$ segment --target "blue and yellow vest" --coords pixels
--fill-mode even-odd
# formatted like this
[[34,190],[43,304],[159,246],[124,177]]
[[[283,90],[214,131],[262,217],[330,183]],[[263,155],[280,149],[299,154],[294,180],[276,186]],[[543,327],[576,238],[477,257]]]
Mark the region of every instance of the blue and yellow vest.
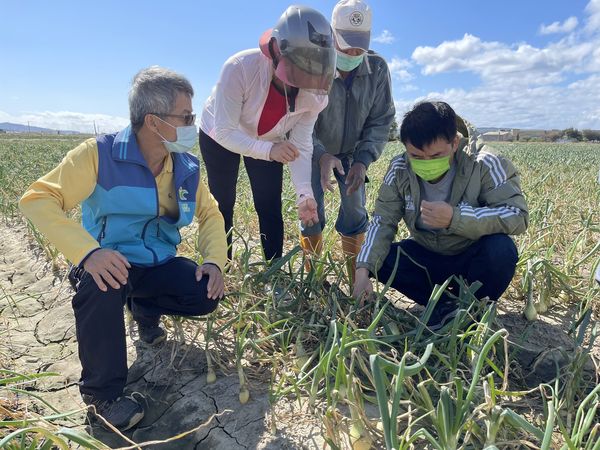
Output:
[[82,224],[89,233],[96,238],[102,248],[108,248],[119,251],[133,264],[147,266],[160,264],[175,256],[177,246],[181,240],[179,229],[192,222],[196,206],[196,196],[199,180],[199,160],[190,154],[171,154],[173,161],[173,174],[180,216],[176,219],[159,215],[159,202],[157,185],[154,177],[138,147],[136,136],[129,127],[116,134],[104,135],[97,138],[98,156],[98,175],[96,187],[93,192],[82,204]]

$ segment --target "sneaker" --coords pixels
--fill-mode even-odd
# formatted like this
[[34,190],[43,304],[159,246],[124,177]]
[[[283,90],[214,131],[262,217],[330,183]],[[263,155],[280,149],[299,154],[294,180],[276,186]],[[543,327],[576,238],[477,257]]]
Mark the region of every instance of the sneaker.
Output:
[[116,428],[122,431],[128,430],[138,424],[144,416],[144,411],[141,405],[132,398],[123,396],[113,400],[104,401],[95,399],[92,395],[81,394],[85,404],[90,406],[88,417],[96,420],[103,425],[105,423],[97,416],[102,416],[106,421]]
[[156,326],[145,326],[138,323],[138,333],[140,340],[147,344],[154,346],[162,342],[166,339],[166,331],[157,324]]
[[460,309],[457,304],[450,302],[440,302],[435,306],[429,319],[427,322],[427,327],[432,331],[436,331],[441,329],[447,324],[451,322],[457,315]]

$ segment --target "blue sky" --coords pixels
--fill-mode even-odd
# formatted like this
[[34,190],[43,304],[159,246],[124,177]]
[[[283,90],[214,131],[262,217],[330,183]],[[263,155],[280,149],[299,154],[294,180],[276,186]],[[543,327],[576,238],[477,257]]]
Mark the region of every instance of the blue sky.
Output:
[[[522,128],[600,128],[600,0],[510,0],[496,1],[468,0],[442,1],[374,0],[369,3],[373,11],[372,48],[387,59],[392,73],[394,97],[399,115],[420,98],[446,99],[461,114],[479,126],[496,126]],[[115,1],[91,2],[80,1],[4,0],[1,7],[2,23],[0,30],[0,122],[9,121],[56,128],[91,131],[94,119],[102,131],[113,131],[127,124],[127,95],[131,78],[141,68],[156,64],[168,67],[187,76],[196,89],[195,108],[198,113],[218,77],[223,62],[235,52],[256,46],[260,33],[272,26],[290,3],[272,0],[255,2],[237,1]],[[329,17],[336,1],[303,1]]]

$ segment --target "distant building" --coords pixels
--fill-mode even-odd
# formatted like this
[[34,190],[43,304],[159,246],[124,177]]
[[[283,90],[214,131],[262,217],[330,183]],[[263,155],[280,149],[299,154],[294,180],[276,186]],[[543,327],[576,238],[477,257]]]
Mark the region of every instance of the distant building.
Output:
[[514,141],[519,140],[519,130],[514,129],[508,130],[503,130],[502,129],[495,131],[489,131],[482,134],[482,139],[485,141],[492,142],[505,141],[510,142]]

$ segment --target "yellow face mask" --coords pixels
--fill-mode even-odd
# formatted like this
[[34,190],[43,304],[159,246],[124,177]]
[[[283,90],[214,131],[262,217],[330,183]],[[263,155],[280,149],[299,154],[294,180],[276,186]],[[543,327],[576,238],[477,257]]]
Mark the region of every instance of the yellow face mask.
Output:
[[414,173],[422,179],[426,181],[432,181],[444,175],[450,168],[450,160],[451,154],[443,157],[425,160],[426,159],[414,159],[409,157],[411,167]]

